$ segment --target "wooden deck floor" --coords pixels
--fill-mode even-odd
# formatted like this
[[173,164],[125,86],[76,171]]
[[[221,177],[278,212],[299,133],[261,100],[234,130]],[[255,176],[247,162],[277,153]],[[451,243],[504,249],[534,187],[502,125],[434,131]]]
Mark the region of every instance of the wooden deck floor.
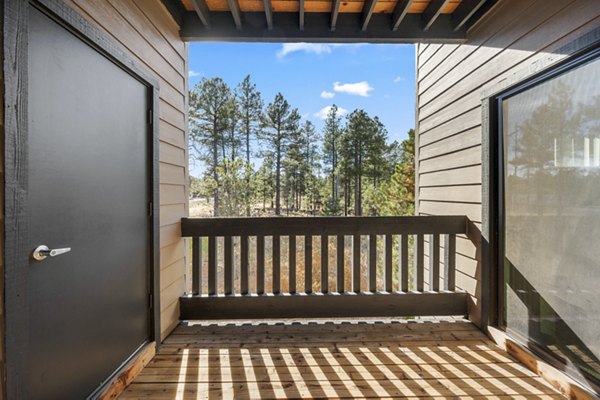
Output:
[[459,320],[416,322],[369,320],[323,322],[295,321],[260,323],[221,323],[183,324],[169,337],[154,358],[122,395],[120,399],[182,399],[227,398],[231,399],[314,398],[514,398],[528,399],[562,398],[555,390],[497,347],[471,323]]

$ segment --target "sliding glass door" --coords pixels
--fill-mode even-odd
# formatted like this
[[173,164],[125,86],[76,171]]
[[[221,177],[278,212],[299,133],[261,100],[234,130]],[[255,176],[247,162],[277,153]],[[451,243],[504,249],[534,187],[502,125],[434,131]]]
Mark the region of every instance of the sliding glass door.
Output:
[[580,380],[600,381],[600,58],[597,52],[592,52],[534,81],[526,83],[499,98],[501,133],[501,159],[503,178],[500,191],[503,195],[500,225],[504,264],[503,317],[507,331],[533,346],[556,357]]

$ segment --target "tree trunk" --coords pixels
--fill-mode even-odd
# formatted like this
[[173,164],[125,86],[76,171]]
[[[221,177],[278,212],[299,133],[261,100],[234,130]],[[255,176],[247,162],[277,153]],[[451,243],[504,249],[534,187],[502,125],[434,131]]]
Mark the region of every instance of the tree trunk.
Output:
[[251,215],[250,197],[250,175],[248,171],[250,167],[250,128],[248,120],[248,116],[246,116],[246,160],[247,164],[246,165],[246,191],[245,196],[247,196],[246,203],[247,201],[246,213],[247,217]]
[[[280,215],[281,210],[280,203],[280,179],[281,157],[281,152],[280,145],[278,143],[276,151],[277,152],[276,157],[276,180],[275,191],[276,189],[275,198],[275,215]],[[279,136],[279,131],[278,134]]]
[[348,216],[348,210],[349,198],[348,200],[349,192],[348,183],[346,180],[344,183],[344,216]]
[[219,216],[219,180],[217,168],[218,162],[218,144],[216,138],[216,134],[213,141],[213,177],[215,182],[215,186],[213,202],[213,216]]
[[355,178],[355,216],[362,216],[362,208],[361,210],[362,202],[362,172],[361,167],[362,159],[359,152],[359,155],[355,159],[355,169],[356,173]]

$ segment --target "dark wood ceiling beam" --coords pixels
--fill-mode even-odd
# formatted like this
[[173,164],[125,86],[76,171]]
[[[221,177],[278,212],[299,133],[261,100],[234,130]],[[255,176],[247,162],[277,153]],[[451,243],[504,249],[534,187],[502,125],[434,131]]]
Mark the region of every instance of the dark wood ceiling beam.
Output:
[[361,21],[361,30],[364,31],[366,30],[373,14],[374,9],[377,0],[366,0],[363,7]]
[[413,0],[398,0],[398,1],[393,12],[392,21],[392,30],[397,31],[402,21],[405,17],[408,12],[409,8],[413,2]]
[[439,17],[443,10],[448,4],[451,0],[432,0],[429,4],[425,10],[422,15],[423,25],[423,29],[425,32],[429,30],[433,24]]
[[205,0],[190,0],[198,17],[204,26],[206,28],[210,28],[210,23],[209,10]]
[[242,27],[241,13],[239,5],[238,0],[227,0],[229,8],[233,18],[235,25],[239,31]]
[[304,0],[299,0],[299,28],[302,32],[304,30],[305,16],[305,7]]
[[361,22],[361,13],[340,13],[337,20],[335,31],[331,31],[331,13],[310,13],[310,22],[305,24],[303,31],[298,28],[298,12],[281,12],[273,13],[273,24],[277,27],[269,31],[265,25],[265,16],[263,12],[243,12],[243,29],[237,30],[229,12],[211,12],[211,30],[205,29],[193,12],[188,12],[184,17],[184,21],[180,33],[183,40],[190,41],[224,41],[273,42],[301,42],[346,43],[360,42],[369,43],[409,43],[420,42],[451,43],[463,43],[466,39],[466,27],[454,31],[451,24],[451,15],[443,13],[428,31],[423,31],[421,15],[408,13],[396,31],[390,29],[393,15],[384,13],[373,13],[367,31],[358,30]]
[[179,0],[160,0],[166,8],[169,13],[178,25],[178,26],[182,26],[183,16],[187,11]]
[[335,31],[339,14],[340,4],[341,6],[341,0],[333,0],[332,5],[331,18],[330,29],[332,32]]
[[263,0],[264,5],[264,9],[267,25],[268,30],[272,30],[273,28],[273,16],[272,5],[271,0]]
[[463,0],[452,14],[452,23],[455,31],[462,28],[473,15],[485,4],[487,0]]

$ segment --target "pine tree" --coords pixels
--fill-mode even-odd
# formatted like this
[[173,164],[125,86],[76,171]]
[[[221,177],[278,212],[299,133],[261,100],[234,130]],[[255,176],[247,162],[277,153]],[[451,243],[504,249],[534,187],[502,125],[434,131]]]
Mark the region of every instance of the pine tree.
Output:
[[341,171],[343,171],[345,184],[348,189],[347,196],[349,196],[349,188],[351,183],[353,185],[354,195],[354,214],[358,216],[362,215],[363,177],[369,177],[374,178],[379,170],[379,165],[383,157],[385,150],[386,132],[379,120],[370,118],[368,114],[363,110],[358,109],[352,112],[347,118],[347,123],[341,141],[340,151],[341,159]]
[[341,118],[338,112],[338,107],[334,104],[329,110],[323,131],[323,161],[326,167],[326,170],[329,175],[331,190],[329,209],[331,213],[335,214],[339,212],[339,180],[337,175],[340,140],[342,133]]
[[220,78],[214,78],[208,79],[204,78],[189,92],[189,104],[190,138],[189,142],[191,149],[190,153],[207,165],[206,175],[212,177],[213,212],[215,216],[219,215],[220,189],[219,163],[221,158],[219,153],[226,147],[225,135],[230,123],[230,106],[231,92],[227,84]]
[[305,177],[306,184],[307,205],[306,209],[313,214],[315,213],[319,196],[319,181],[320,158],[318,142],[320,138],[314,126],[310,121],[306,121],[302,128],[303,142],[305,147],[304,154],[303,174]]
[[281,215],[281,187],[282,161],[287,152],[291,136],[298,131],[298,127],[300,116],[296,108],[292,109],[281,93],[278,93],[275,97],[274,101],[268,105],[265,113],[262,118],[262,127],[267,131],[262,135],[262,139],[269,145],[268,153],[272,154],[275,162],[274,168],[275,176],[275,215]]
[[290,133],[286,155],[283,161],[284,177],[284,192],[286,195],[286,206],[288,210],[299,210],[301,207],[301,197],[305,194],[306,172],[306,168],[305,148],[304,137],[301,129],[298,129]]
[[392,216],[414,215],[415,195],[415,158],[414,129],[408,131],[408,138],[398,145],[396,142],[389,147],[394,147],[390,161],[395,164],[393,173],[381,186],[377,192],[375,202],[378,208],[378,214]]
[[267,201],[272,205],[272,200],[274,192],[273,156],[268,154],[264,159],[253,180],[252,184],[256,191],[262,201],[262,211],[265,213]]
[[241,83],[237,87],[235,93],[240,113],[240,124],[243,137],[243,144],[245,148],[245,185],[242,190],[243,201],[246,205],[246,215],[251,216],[251,205],[253,201],[252,195],[251,178],[253,174],[251,160],[251,141],[258,136],[258,133],[263,106],[263,103],[260,92],[256,89],[256,85],[251,82],[250,75],[247,75]]

